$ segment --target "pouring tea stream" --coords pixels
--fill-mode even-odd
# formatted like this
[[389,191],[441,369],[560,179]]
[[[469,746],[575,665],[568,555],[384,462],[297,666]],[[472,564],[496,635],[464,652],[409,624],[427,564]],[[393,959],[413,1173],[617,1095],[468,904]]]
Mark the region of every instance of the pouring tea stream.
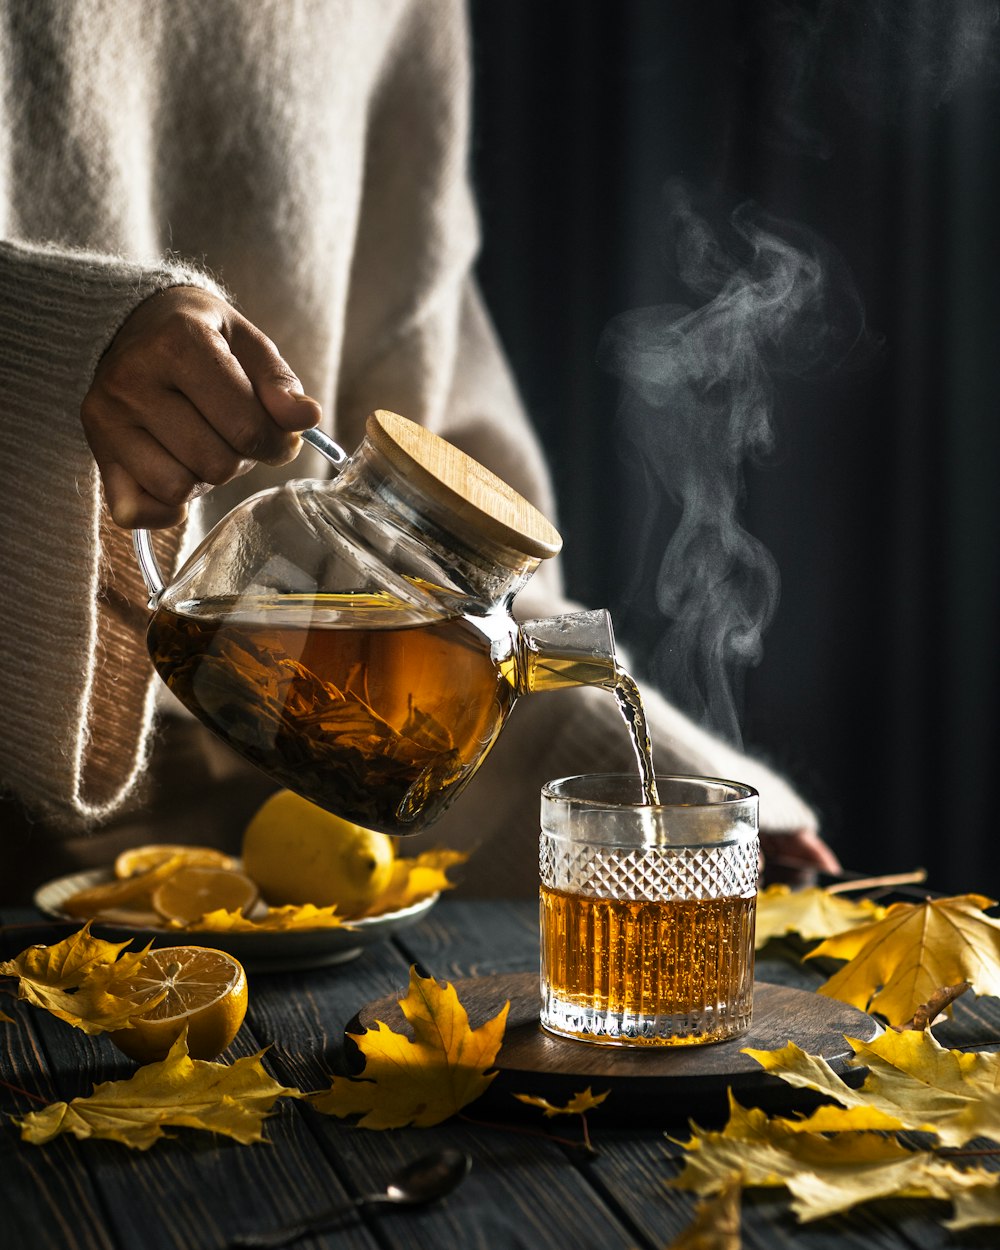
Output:
[[633,717],[642,712],[634,684],[617,664],[610,616],[603,609],[517,623],[511,603],[542,561],[559,553],[562,538],[541,513],[486,468],[423,427],[385,410],[369,415],[363,442],[351,457],[319,430],[303,434],[338,470],[330,481],[299,480],[254,494],[224,517],[165,586],[147,531],[134,531],[134,544],[153,612],[146,639],[154,668],[187,709],[233,748],[283,786],[357,824],[392,834],[416,833],[436,819],[464,788],[489,751],[521,695],[590,684],[615,691],[641,761],[649,759]]

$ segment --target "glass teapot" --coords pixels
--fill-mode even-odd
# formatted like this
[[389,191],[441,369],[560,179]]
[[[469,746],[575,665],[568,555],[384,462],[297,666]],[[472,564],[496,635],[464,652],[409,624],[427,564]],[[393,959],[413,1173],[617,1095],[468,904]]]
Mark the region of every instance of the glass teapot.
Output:
[[179,700],[210,729],[275,781],[350,821],[391,834],[415,833],[434,821],[463,789],[485,757],[522,693],[586,684],[614,687],[616,668],[610,617],[602,610],[516,624],[511,601],[542,560],[558,553],[562,538],[539,512],[491,472],[428,430],[391,412],[379,411],[368,417],[364,441],[352,457],[317,429],[302,435],[340,470],[331,481],[298,480],[258,493],[236,506],[208,535],[167,587],[160,576],[148,531],[133,532],[135,549],[154,611],[146,637],[153,666]]

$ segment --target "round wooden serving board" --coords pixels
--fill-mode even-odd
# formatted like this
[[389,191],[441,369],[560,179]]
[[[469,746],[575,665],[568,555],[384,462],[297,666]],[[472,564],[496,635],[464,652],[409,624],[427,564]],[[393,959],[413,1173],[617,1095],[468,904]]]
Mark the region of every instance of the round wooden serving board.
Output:
[[[494,1066],[499,1071],[486,1096],[475,1104],[474,1116],[517,1115],[524,1107],[510,1096],[514,1093],[537,1094],[557,1104],[590,1086],[595,1094],[609,1088],[614,1093],[601,1108],[602,1119],[654,1120],[663,1122],[695,1116],[704,1125],[727,1114],[729,1088],[741,1103],[781,1113],[812,1108],[819,1099],[766,1073],[743,1049],[778,1049],[791,1040],[811,1054],[824,1057],[834,1070],[853,1086],[863,1081],[864,1069],[848,1068],[846,1061],[853,1054],[844,1035],[869,1041],[881,1030],[877,1022],[861,1010],[815,993],[764,982],[755,983],[753,1020],[749,1031],[736,1038],[709,1045],[625,1048],[562,1039],[546,1033],[539,1024],[539,993],[537,973],[516,973],[456,980],[454,987],[474,1029],[511,1001],[503,1045]],[[397,1032],[410,1032],[394,995],[369,1004],[348,1024],[348,1035],[372,1028],[379,1020]]]

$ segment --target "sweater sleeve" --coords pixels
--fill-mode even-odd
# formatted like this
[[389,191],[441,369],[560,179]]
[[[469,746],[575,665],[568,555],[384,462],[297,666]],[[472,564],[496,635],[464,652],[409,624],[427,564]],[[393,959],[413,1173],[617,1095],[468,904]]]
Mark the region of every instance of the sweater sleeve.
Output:
[[[6,549],[0,593],[5,662],[0,668],[0,784],[32,813],[66,831],[85,831],[122,805],[144,767],[151,723],[152,675],[143,644],[146,597],[127,535],[112,525],[104,510],[98,474],[80,423],[79,410],[99,358],[128,314],[148,295],[174,285],[195,285],[219,291],[208,277],[184,265],[152,261],[144,265],[107,255],[15,242],[0,242],[0,438],[0,505]],[[179,530],[156,538],[161,565],[170,570],[180,539]]]

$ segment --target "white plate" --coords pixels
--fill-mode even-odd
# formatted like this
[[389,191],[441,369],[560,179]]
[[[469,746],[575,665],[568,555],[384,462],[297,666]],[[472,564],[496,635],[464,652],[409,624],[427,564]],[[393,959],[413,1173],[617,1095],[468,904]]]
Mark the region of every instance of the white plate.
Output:
[[[127,935],[141,940],[168,939],[170,944],[204,945],[227,951],[242,962],[248,971],[266,972],[312,968],[341,963],[356,957],[365,947],[384,940],[423,919],[440,895],[435,894],[404,909],[352,922],[350,926],[283,932],[225,932],[155,927],[134,928],[101,920],[94,921],[94,934],[113,934],[118,940]],[[35,907],[54,918],[76,921],[80,919],[64,912],[62,904],[73,894],[80,890],[111,881],[115,875],[111,868],[79,872],[57,878],[39,886],[34,896]]]

